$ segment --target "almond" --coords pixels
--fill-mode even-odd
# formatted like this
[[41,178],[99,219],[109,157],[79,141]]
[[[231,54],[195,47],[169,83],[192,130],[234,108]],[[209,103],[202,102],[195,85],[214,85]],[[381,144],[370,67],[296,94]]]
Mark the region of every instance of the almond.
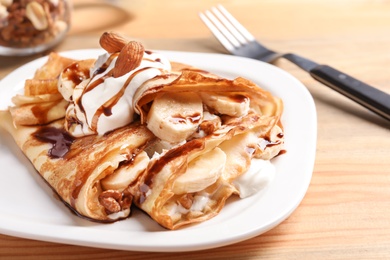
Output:
[[102,48],[106,50],[109,53],[113,53],[120,52],[125,45],[126,45],[128,41],[118,34],[111,32],[106,32],[102,34],[102,35],[99,42]]
[[141,43],[134,41],[130,41],[132,42],[127,43],[122,49],[119,54],[112,72],[114,77],[116,78],[124,75],[131,71],[139,66],[142,60],[144,53],[144,47]]

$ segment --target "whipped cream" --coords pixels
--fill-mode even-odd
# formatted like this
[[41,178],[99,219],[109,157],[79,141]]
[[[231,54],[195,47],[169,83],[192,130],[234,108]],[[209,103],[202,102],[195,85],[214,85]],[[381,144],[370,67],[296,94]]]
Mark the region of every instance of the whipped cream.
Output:
[[168,59],[158,53],[145,51],[141,62],[139,66],[133,70],[122,76],[115,78],[110,75],[117,59],[117,53],[111,54],[107,53],[100,56],[95,63],[94,67],[90,70],[89,77],[76,86],[67,86],[64,84],[59,88],[65,99],[70,102],[66,112],[66,117],[65,127],[69,133],[76,137],[94,134],[104,135],[107,132],[126,125],[132,122],[134,118],[133,96],[137,89],[147,81],[157,76],[171,71],[171,65]]
[[268,160],[259,159],[253,158],[251,162],[251,165],[247,172],[242,175],[233,181],[233,184],[239,192],[240,198],[245,198],[250,196],[258,192],[266,187],[271,182],[275,175],[275,166]]

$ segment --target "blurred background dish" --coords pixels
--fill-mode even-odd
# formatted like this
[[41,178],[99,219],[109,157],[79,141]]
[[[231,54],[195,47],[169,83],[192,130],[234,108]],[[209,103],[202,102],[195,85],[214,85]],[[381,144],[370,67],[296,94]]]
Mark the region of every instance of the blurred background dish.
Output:
[[63,40],[70,27],[71,5],[68,0],[0,0],[0,55],[7,56],[20,56],[29,55],[42,52],[53,47]]

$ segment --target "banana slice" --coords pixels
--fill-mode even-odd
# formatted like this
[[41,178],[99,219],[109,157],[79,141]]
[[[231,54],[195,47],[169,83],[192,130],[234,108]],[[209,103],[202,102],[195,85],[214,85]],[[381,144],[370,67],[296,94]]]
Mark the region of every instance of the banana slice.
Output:
[[197,94],[191,93],[165,93],[154,100],[147,118],[147,127],[158,137],[163,140],[173,143],[178,143],[186,139],[195,132],[203,117],[203,107],[201,98]]
[[120,191],[125,189],[131,182],[135,180],[140,173],[146,168],[149,162],[149,158],[146,152],[143,151],[135,157],[133,161],[129,165],[120,167],[114,174],[108,176],[102,180],[101,179],[101,184],[104,190],[118,190]]
[[218,113],[230,116],[238,117],[246,115],[249,111],[250,99],[247,97],[239,94],[235,94],[228,96],[221,95],[213,93],[201,93],[201,96],[203,103]]
[[219,148],[217,147],[212,150],[206,153],[199,156],[190,162],[187,169],[185,173],[176,179],[174,184],[172,190],[175,194],[180,194],[197,192],[202,190],[206,188],[216,182],[223,172],[225,167],[226,161],[226,154]]

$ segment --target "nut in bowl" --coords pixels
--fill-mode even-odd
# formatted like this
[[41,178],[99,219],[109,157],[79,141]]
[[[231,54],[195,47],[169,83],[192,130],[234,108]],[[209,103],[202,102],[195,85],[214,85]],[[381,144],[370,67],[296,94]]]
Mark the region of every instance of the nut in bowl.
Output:
[[0,55],[7,56],[17,56],[28,55],[41,52],[51,48],[60,42],[65,36],[70,26],[70,3],[66,0],[0,0]]

